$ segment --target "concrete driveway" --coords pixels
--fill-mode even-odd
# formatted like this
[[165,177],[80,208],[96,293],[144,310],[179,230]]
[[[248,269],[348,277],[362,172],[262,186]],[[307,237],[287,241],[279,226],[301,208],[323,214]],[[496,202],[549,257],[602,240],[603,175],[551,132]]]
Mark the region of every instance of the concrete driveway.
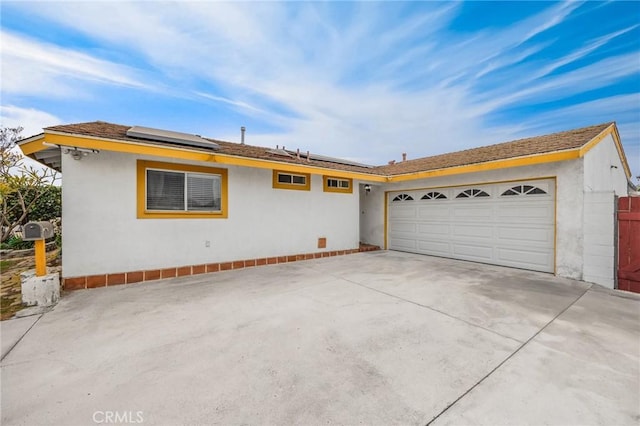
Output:
[[[637,424],[640,420],[640,297],[606,290],[545,274],[395,252],[375,252],[239,270],[111,288],[78,291],[67,295],[54,310],[42,316],[2,361],[2,425],[56,424],[76,425],[120,423],[167,424],[348,424],[382,425],[507,424]],[[10,336],[13,320],[2,324],[3,336]]]

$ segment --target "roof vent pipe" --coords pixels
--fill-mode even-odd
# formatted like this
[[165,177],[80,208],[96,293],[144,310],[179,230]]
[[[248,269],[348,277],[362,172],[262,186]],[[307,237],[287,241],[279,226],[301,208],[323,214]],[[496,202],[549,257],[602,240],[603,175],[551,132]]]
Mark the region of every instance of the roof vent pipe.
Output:
[[244,144],[245,142],[245,130],[246,130],[245,126],[243,126],[239,129],[241,129],[241,144]]
[[403,162],[407,161],[407,155],[406,153],[402,153],[402,160]]

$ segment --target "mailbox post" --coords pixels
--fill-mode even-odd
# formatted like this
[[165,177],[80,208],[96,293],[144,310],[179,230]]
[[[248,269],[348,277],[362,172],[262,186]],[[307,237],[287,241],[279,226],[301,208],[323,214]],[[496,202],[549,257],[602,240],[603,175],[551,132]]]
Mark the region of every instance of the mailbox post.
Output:
[[35,266],[36,276],[42,276],[46,275],[46,258],[45,239],[53,237],[54,233],[53,230],[53,226],[50,222],[42,221],[37,222],[29,222],[23,226],[23,241],[34,241],[35,249]]

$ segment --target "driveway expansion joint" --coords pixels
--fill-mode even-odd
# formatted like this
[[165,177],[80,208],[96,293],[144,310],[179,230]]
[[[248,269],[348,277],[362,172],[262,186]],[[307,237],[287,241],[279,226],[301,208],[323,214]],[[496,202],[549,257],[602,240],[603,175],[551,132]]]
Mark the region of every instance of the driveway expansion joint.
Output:
[[477,387],[484,381],[499,369],[514,356],[541,333],[558,318],[562,315],[582,298],[591,289],[590,285],[574,300],[563,309],[533,335],[518,347],[514,351],[483,377],[435,416],[424,425],[429,426],[452,407]]
[[39,315],[35,322],[17,339],[17,340],[7,351],[0,359],[0,362],[4,360],[13,350],[22,340],[44,315],[44,313]]
[[478,328],[496,335],[503,338],[513,341],[519,344],[523,344],[523,341],[517,339],[497,332],[464,319],[427,305],[421,304],[417,302],[383,291],[349,279],[331,274],[327,274],[333,277],[372,291],[391,297],[395,299],[421,307],[443,315],[458,321],[460,321],[475,328]]

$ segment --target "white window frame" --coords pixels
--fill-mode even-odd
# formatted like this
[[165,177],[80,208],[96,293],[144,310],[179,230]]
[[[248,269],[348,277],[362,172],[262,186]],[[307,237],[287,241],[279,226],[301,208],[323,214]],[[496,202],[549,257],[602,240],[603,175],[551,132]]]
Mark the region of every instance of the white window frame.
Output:
[[[211,173],[204,173],[157,168],[147,167],[145,170],[145,210],[150,212],[167,213],[181,212],[198,213],[218,213],[222,212],[222,175]],[[184,191],[183,210],[170,210],[149,208],[147,204],[148,198],[148,178],[147,171],[153,171],[180,174],[184,175]],[[188,179],[189,175],[203,177],[209,179],[217,179],[218,181],[220,196],[220,208],[216,210],[188,210]]]
[[[307,176],[293,173],[277,172],[278,182],[279,184],[284,185],[293,185],[306,186],[307,184]],[[281,182],[280,179],[281,176],[288,176],[291,178],[291,182]],[[295,177],[302,178],[303,182],[302,183],[296,182],[293,181]]]

